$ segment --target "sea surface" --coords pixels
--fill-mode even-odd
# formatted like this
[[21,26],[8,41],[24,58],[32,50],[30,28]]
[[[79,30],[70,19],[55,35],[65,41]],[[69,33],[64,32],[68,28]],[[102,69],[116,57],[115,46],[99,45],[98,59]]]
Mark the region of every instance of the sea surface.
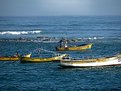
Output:
[[[21,42],[11,41],[13,42],[0,41],[0,56],[11,56],[16,54],[16,52],[21,53],[19,54],[24,55],[31,52],[33,57],[50,57],[53,55],[52,52],[58,53],[62,54],[65,53],[69,54],[71,57],[80,59],[91,58],[95,58],[107,56],[112,56],[117,54],[121,52],[121,16],[51,16],[47,17],[0,17],[0,39],[8,39],[25,38],[48,37],[72,39],[83,39],[83,41],[75,42],[70,43],[70,45],[79,45],[85,43],[93,43],[92,49],[85,51],[57,52],[55,49],[56,46],[58,46],[58,42],[50,42],[52,41],[44,42]],[[23,64],[19,61],[13,62],[15,61],[0,61],[0,91],[81,91],[86,90],[93,91],[97,90],[106,91],[121,91],[121,66],[101,67],[78,68],[62,68],[59,66],[59,62],[33,63],[27,63]],[[44,52],[38,48],[46,49],[51,52]]]

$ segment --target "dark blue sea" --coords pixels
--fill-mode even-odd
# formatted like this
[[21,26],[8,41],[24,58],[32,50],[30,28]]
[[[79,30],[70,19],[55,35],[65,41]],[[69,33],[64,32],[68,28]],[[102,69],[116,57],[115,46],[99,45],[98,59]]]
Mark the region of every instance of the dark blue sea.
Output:
[[[74,42],[69,44],[76,45],[87,43],[93,43],[92,49],[85,51],[61,52],[57,52],[62,54],[65,53],[69,54],[71,57],[76,58],[82,59],[89,58],[95,58],[107,56],[111,56],[115,55],[121,51],[121,16],[51,16],[47,17],[0,17],[0,39],[2,40],[7,39],[26,38],[47,37],[51,38],[52,37],[62,39],[60,38],[75,39],[81,39],[84,41]],[[20,63],[20,61],[15,61],[17,62],[11,61],[0,61],[0,91],[81,91],[86,90],[93,91],[97,90],[106,91],[113,91],[117,90],[121,91],[121,66],[101,67],[78,68],[62,68],[59,66],[59,62],[33,63]],[[45,56],[48,57],[54,54],[40,51],[33,51],[39,48],[42,48],[51,51],[56,52],[55,48],[58,44],[58,42],[49,41],[47,42],[32,42],[4,41],[0,41],[0,56],[12,56],[17,52],[23,55],[32,52],[32,57],[41,57]]]

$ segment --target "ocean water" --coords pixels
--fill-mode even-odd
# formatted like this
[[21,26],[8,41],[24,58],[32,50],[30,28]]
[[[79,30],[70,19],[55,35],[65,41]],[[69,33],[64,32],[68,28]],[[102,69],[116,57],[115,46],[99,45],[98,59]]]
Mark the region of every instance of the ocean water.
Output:
[[[78,42],[70,43],[70,45],[77,45],[85,43],[93,43],[92,49],[87,51],[62,52],[57,52],[58,53],[66,53],[70,55],[71,57],[76,58],[82,59],[89,58],[94,58],[106,56],[111,56],[115,55],[120,52],[121,52],[121,16],[100,16],[96,17],[88,16],[52,16],[48,17],[0,17],[0,39],[22,38],[34,38],[44,36],[49,37],[75,39],[76,38],[83,39],[83,41]],[[106,91],[115,90],[121,90],[121,78],[120,80],[121,72],[121,66],[113,67],[102,67],[80,68],[71,68],[66,69],[59,66],[59,62],[40,63],[36,63],[32,64],[32,63],[23,64],[18,61],[19,62],[15,62],[5,61],[7,62],[0,61],[0,91],[56,91],[62,91],[62,90],[66,91],[93,90],[91,91],[98,90],[102,90]],[[55,48],[58,44],[57,42],[21,42],[15,42],[17,41],[12,42],[0,41],[0,56],[11,56],[18,52],[22,55],[24,55],[30,52],[33,52],[32,57],[49,57],[53,55],[54,54],[46,52],[40,51],[34,51],[35,49],[42,48],[47,50],[56,52]]]

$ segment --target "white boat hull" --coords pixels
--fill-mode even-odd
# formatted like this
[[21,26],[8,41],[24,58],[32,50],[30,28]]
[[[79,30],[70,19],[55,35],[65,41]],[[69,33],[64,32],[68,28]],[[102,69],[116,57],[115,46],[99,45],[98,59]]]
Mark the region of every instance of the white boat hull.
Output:
[[120,59],[116,57],[111,57],[113,58],[108,58],[103,61],[92,61],[92,59],[89,60],[84,62],[83,60],[81,61],[82,60],[77,60],[65,61],[61,61],[60,65],[64,67],[90,67],[103,66],[114,66],[121,65],[121,57]]

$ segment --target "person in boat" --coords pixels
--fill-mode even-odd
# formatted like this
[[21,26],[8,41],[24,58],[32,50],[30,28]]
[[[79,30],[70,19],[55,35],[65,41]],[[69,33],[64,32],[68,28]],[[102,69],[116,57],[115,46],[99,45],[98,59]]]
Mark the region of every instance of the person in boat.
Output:
[[66,48],[68,48],[67,42],[68,43],[66,39],[64,46]]
[[18,52],[13,56],[16,57],[20,57],[21,56]]
[[60,47],[63,47],[68,48],[68,41],[66,39],[62,39],[61,41],[60,39]]

